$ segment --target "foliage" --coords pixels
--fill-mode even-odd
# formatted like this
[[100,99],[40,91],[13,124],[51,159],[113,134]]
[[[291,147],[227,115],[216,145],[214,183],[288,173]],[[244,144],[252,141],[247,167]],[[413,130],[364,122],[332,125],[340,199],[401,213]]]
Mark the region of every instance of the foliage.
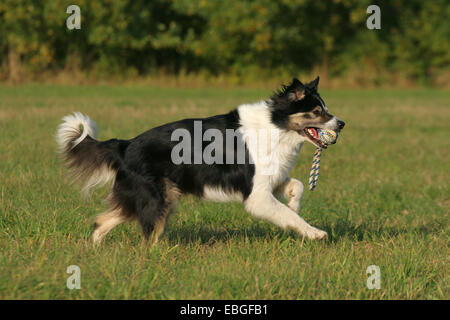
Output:
[[[350,70],[374,72],[374,76],[385,70],[401,73],[413,80],[430,82],[443,73],[447,73],[450,60],[449,37],[450,6],[446,0],[429,1],[411,0],[378,1],[364,0],[329,0],[325,1],[303,0],[255,0],[251,1],[187,0],[100,0],[96,1],[78,0],[74,3],[70,0],[1,0],[0,5],[0,65],[3,78],[10,77],[13,70],[19,68],[24,72],[37,75],[43,71],[82,70],[100,75],[121,74],[143,75],[162,70],[166,73],[175,74],[182,72],[207,73],[215,75],[228,74],[244,77],[253,72],[261,76],[272,77],[279,72],[295,74],[320,68],[332,76],[339,76]],[[81,30],[67,30],[66,25],[66,8],[75,3],[81,8]],[[381,30],[366,29],[367,8],[372,3],[381,7]]]

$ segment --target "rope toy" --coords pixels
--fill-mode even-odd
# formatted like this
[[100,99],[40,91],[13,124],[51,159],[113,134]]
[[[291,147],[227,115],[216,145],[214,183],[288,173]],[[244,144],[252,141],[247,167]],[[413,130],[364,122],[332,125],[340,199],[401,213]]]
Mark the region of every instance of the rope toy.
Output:
[[[320,162],[321,152],[322,154],[322,148],[318,147],[315,152],[309,178],[309,188],[312,192],[315,188],[319,178]],[[328,144],[334,143],[337,139],[337,134],[334,130],[317,129],[317,133],[319,138],[320,143],[325,149]]]
[[319,176],[320,163],[320,159],[322,150],[321,148],[317,148],[314,155],[313,159],[313,163],[311,168],[309,180],[309,188],[312,192],[315,189]]

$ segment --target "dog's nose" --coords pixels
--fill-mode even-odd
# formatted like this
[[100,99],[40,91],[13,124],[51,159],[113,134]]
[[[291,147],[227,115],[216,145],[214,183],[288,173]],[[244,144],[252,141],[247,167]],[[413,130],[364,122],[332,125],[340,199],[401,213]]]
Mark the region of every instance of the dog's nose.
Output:
[[337,122],[339,129],[343,129],[345,125],[345,122],[340,120],[337,121]]

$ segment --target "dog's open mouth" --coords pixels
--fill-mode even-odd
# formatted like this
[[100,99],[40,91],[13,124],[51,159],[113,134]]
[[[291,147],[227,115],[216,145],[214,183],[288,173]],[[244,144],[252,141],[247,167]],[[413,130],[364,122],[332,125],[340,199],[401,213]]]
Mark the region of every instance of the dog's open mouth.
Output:
[[312,143],[319,147],[323,149],[325,149],[327,148],[327,144],[326,144],[320,140],[319,134],[317,128],[312,127],[308,127],[304,129],[304,131],[305,135],[309,138]]

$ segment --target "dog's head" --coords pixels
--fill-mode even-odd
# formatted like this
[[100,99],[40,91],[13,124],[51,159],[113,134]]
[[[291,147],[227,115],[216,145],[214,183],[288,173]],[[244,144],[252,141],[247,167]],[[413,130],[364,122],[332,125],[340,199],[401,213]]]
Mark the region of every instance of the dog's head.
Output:
[[329,113],[326,105],[318,93],[319,76],[314,81],[304,84],[295,78],[290,85],[281,87],[283,88],[274,94],[269,101],[272,109],[272,120],[275,125],[284,129],[295,131],[317,147],[324,148],[328,147],[324,143],[320,141],[317,129],[328,129],[338,132],[343,129],[345,123],[341,120]]

